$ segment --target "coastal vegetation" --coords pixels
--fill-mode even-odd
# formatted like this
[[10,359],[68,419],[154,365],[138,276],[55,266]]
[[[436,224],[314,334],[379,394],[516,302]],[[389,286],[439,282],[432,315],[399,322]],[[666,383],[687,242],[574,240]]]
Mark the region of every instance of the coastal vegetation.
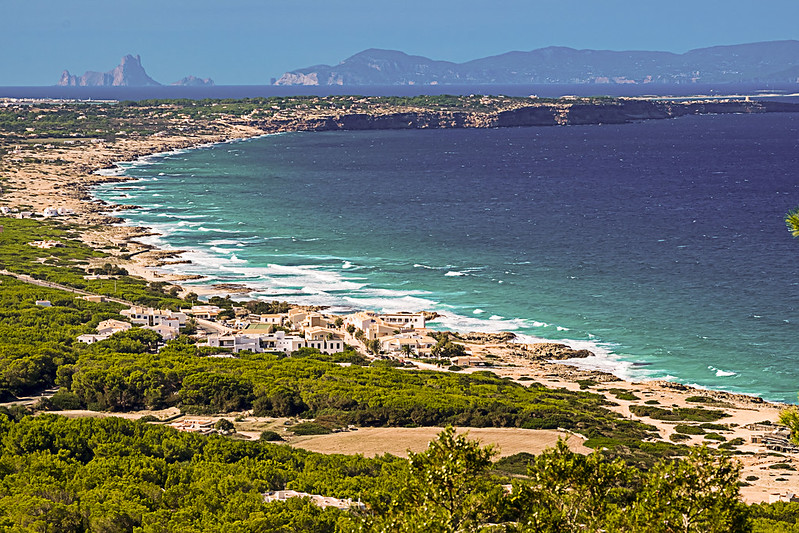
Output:
[[[663,459],[644,470],[594,453],[587,456],[571,452],[561,440],[554,448],[523,460],[521,475],[504,469],[513,461],[496,461],[496,451],[447,428],[424,451],[409,454],[409,458],[323,455],[272,443],[184,433],[157,424],[113,418],[68,419],[54,415],[32,416],[0,413],[0,460],[3,482],[0,492],[0,528],[11,531],[107,532],[214,531],[359,531],[454,532],[481,531],[610,531],[703,532],[793,531],[799,515],[798,504],[743,505],[738,498],[738,466],[731,460],[700,447],[680,460]],[[363,509],[319,508],[305,497],[266,503],[265,492],[286,489],[363,502]]]

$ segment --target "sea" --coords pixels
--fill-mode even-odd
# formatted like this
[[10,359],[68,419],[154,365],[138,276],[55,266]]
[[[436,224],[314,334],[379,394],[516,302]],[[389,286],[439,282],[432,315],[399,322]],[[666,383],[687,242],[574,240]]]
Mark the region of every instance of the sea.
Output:
[[768,400],[796,403],[799,386],[799,239],[792,238],[784,223],[785,212],[799,205],[799,114],[774,114],[693,116],[616,125],[445,130],[317,132],[279,134],[144,157],[103,172],[128,176],[136,180],[98,185],[93,194],[109,202],[141,206],[120,212],[127,224],[152,228],[157,234],[144,240],[161,248],[183,250],[190,263],[166,267],[176,272],[206,276],[194,284],[237,283],[253,289],[246,297],[330,306],[330,311],[434,311],[442,315],[429,326],[460,331],[513,332],[521,342],[555,341],[590,350],[596,355],[573,363],[635,380],[664,379],[706,388],[759,395]]

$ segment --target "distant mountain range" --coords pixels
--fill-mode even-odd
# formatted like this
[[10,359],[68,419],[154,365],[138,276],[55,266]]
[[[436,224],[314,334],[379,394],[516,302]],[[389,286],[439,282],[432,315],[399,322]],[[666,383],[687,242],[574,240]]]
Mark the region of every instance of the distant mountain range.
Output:
[[[62,86],[95,86],[103,87],[120,86],[129,87],[158,86],[163,85],[152,79],[146,72],[141,63],[140,55],[125,55],[119,65],[111,71],[105,72],[88,71],[81,76],[70,74],[68,70],[64,70],[57,85]],[[189,76],[171,84],[181,86],[214,86],[214,81],[209,78],[201,79],[194,76]]]
[[512,52],[461,63],[438,61],[393,50],[369,49],[348,58],[335,66],[319,65],[287,72],[273,83],[277,85],[409,85],[462,84],[605,84],[779,82],[799,83],[799,41],[787,40],[702,48],[679,54],[669,52],[643,51],[578,50],[565,47],[549,47],[526,52]]

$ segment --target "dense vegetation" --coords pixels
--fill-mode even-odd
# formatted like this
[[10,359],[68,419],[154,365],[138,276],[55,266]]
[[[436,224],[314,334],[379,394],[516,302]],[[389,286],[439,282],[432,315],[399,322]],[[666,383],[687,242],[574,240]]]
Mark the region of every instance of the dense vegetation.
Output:
[[[86,279],[89,259],[100,260],[108,255],[91,248],[77,239],[77,231],[57,222],[43,222],[27,219],[0,218],[2,229],[0,233],[0,268],[11,272],[28,275],[36,279],[49,281],[93,293],[120,299],[143,305],[175,309],[186,306],[185,302],[167,293],[163,283],[148,284],[145,280],[127,275],[123,270],[110,266],[104,268],[119,274],[107,279]],[[29,243],[42,240],[59,241],[61,246],[48,249],[33,247]]]
[[[20,532],[204,532],[208,531],[269,532],[394,532],[567,532],[576,531],[729,533],[753,531],[796,531],[799,504],[745,506],[738,501],[737,465],[702,448],[679,461],[662,460],[646,472],[595,453],[587,456],[572,453],[562,444],[525,462],[523,475],[510,479],[490,447],[483,447],[448,428],[423,453],[411,454],[408,460],[386,456],[368,459],[361,456],[321,455],[263,441],[240,441],[218,436],[206,437],[183,433],[162,426],[116,418],[68,419],[52,415],[16,418],[0,415],[0,530]],[[316,494],[364,501],[365,510],[320,509],[305,498],[265,504],[263,492],[286,488]],[[501,485],[513,483],[510,493]]]

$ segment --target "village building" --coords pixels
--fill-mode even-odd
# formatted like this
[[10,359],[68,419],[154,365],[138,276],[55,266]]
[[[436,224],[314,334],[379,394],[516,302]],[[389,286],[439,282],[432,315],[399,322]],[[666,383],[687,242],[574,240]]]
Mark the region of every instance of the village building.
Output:
[[147,326],[166,325],[178,329],[186,324],[187,317],[184,312],[176,312],[169,310],[154,309],[148,307],[134,306],[128,309],[120,311],[120,314],[127,317],[132,323]]
[[404,329],[408,328],[417,329],[425,329],[425,315],[422,313],[414,313],[400,312],[402,313],[384,314],[379,315],[379,319],[388,325],[392,325]]
[[431,350],[437,343],[436,339],[425,334],[416,332],[410,332],[397,334],[386,338],[381,338],[381,348],[383,352],[401,354],[403,346],[409,346],[412,352],[420,356],[430,355]]
[[306,346],[306,340],[302,337],[294,335],[288,335],[283,331],[277,331],[271,334],[261,336],[260,340],[263,351],[277,351],[289,354],[301,348]]
[[132,326],[130,323],[113,319],[109,319],[98,323],[96,330],[100,334],[104,334],[108,333],[109,335],[117,332],[126,331],[132,328]]
[[195,317],[200,319],[215,320],[222,310],[222,309],[217,306],[209,305],[196,305],[189,309],[181,309],[181,312]]
[[58,211],[56,208],[52,207],[46,207],[42,212],[42,216],[47,218],[60,216],[59,215]]
[[488,362],[483,359],[479,357],[465,356],[456,357],[451,360],[452,364],[463,368],[470,367],[481,367],[490,366]]
[[43,307],[51,307],[52,305],[52,303],[48,300],[36,300],[35,303],[35,305]]
[[329,354],[336,353],[343,351],[345,346],[343,338],[339,332],[323,327],[312,327],[305,330],[305,336],[306,346],[310,348],[314,348],[319,350],[323,353]]
[[279,314],[263,314],[259,316],[259,320],[261,323],[274,325],[281,326],[283,325],[284,320],[288,318],[288,314],[284,313]]
[[164,341],[173,340],[179,336],[179,328],[168,325],[164,323],[154,325],[150,326],[142,326],[142,329],[146,329],[154,331],[160,335]]
[[241,351],[251,351],[257,353],[261,353],[260,338],[260,334],[245,334],[240,333],[228,335],[209,335],[207,338],[209,347],[218,347],[232,350],[235,354]]

